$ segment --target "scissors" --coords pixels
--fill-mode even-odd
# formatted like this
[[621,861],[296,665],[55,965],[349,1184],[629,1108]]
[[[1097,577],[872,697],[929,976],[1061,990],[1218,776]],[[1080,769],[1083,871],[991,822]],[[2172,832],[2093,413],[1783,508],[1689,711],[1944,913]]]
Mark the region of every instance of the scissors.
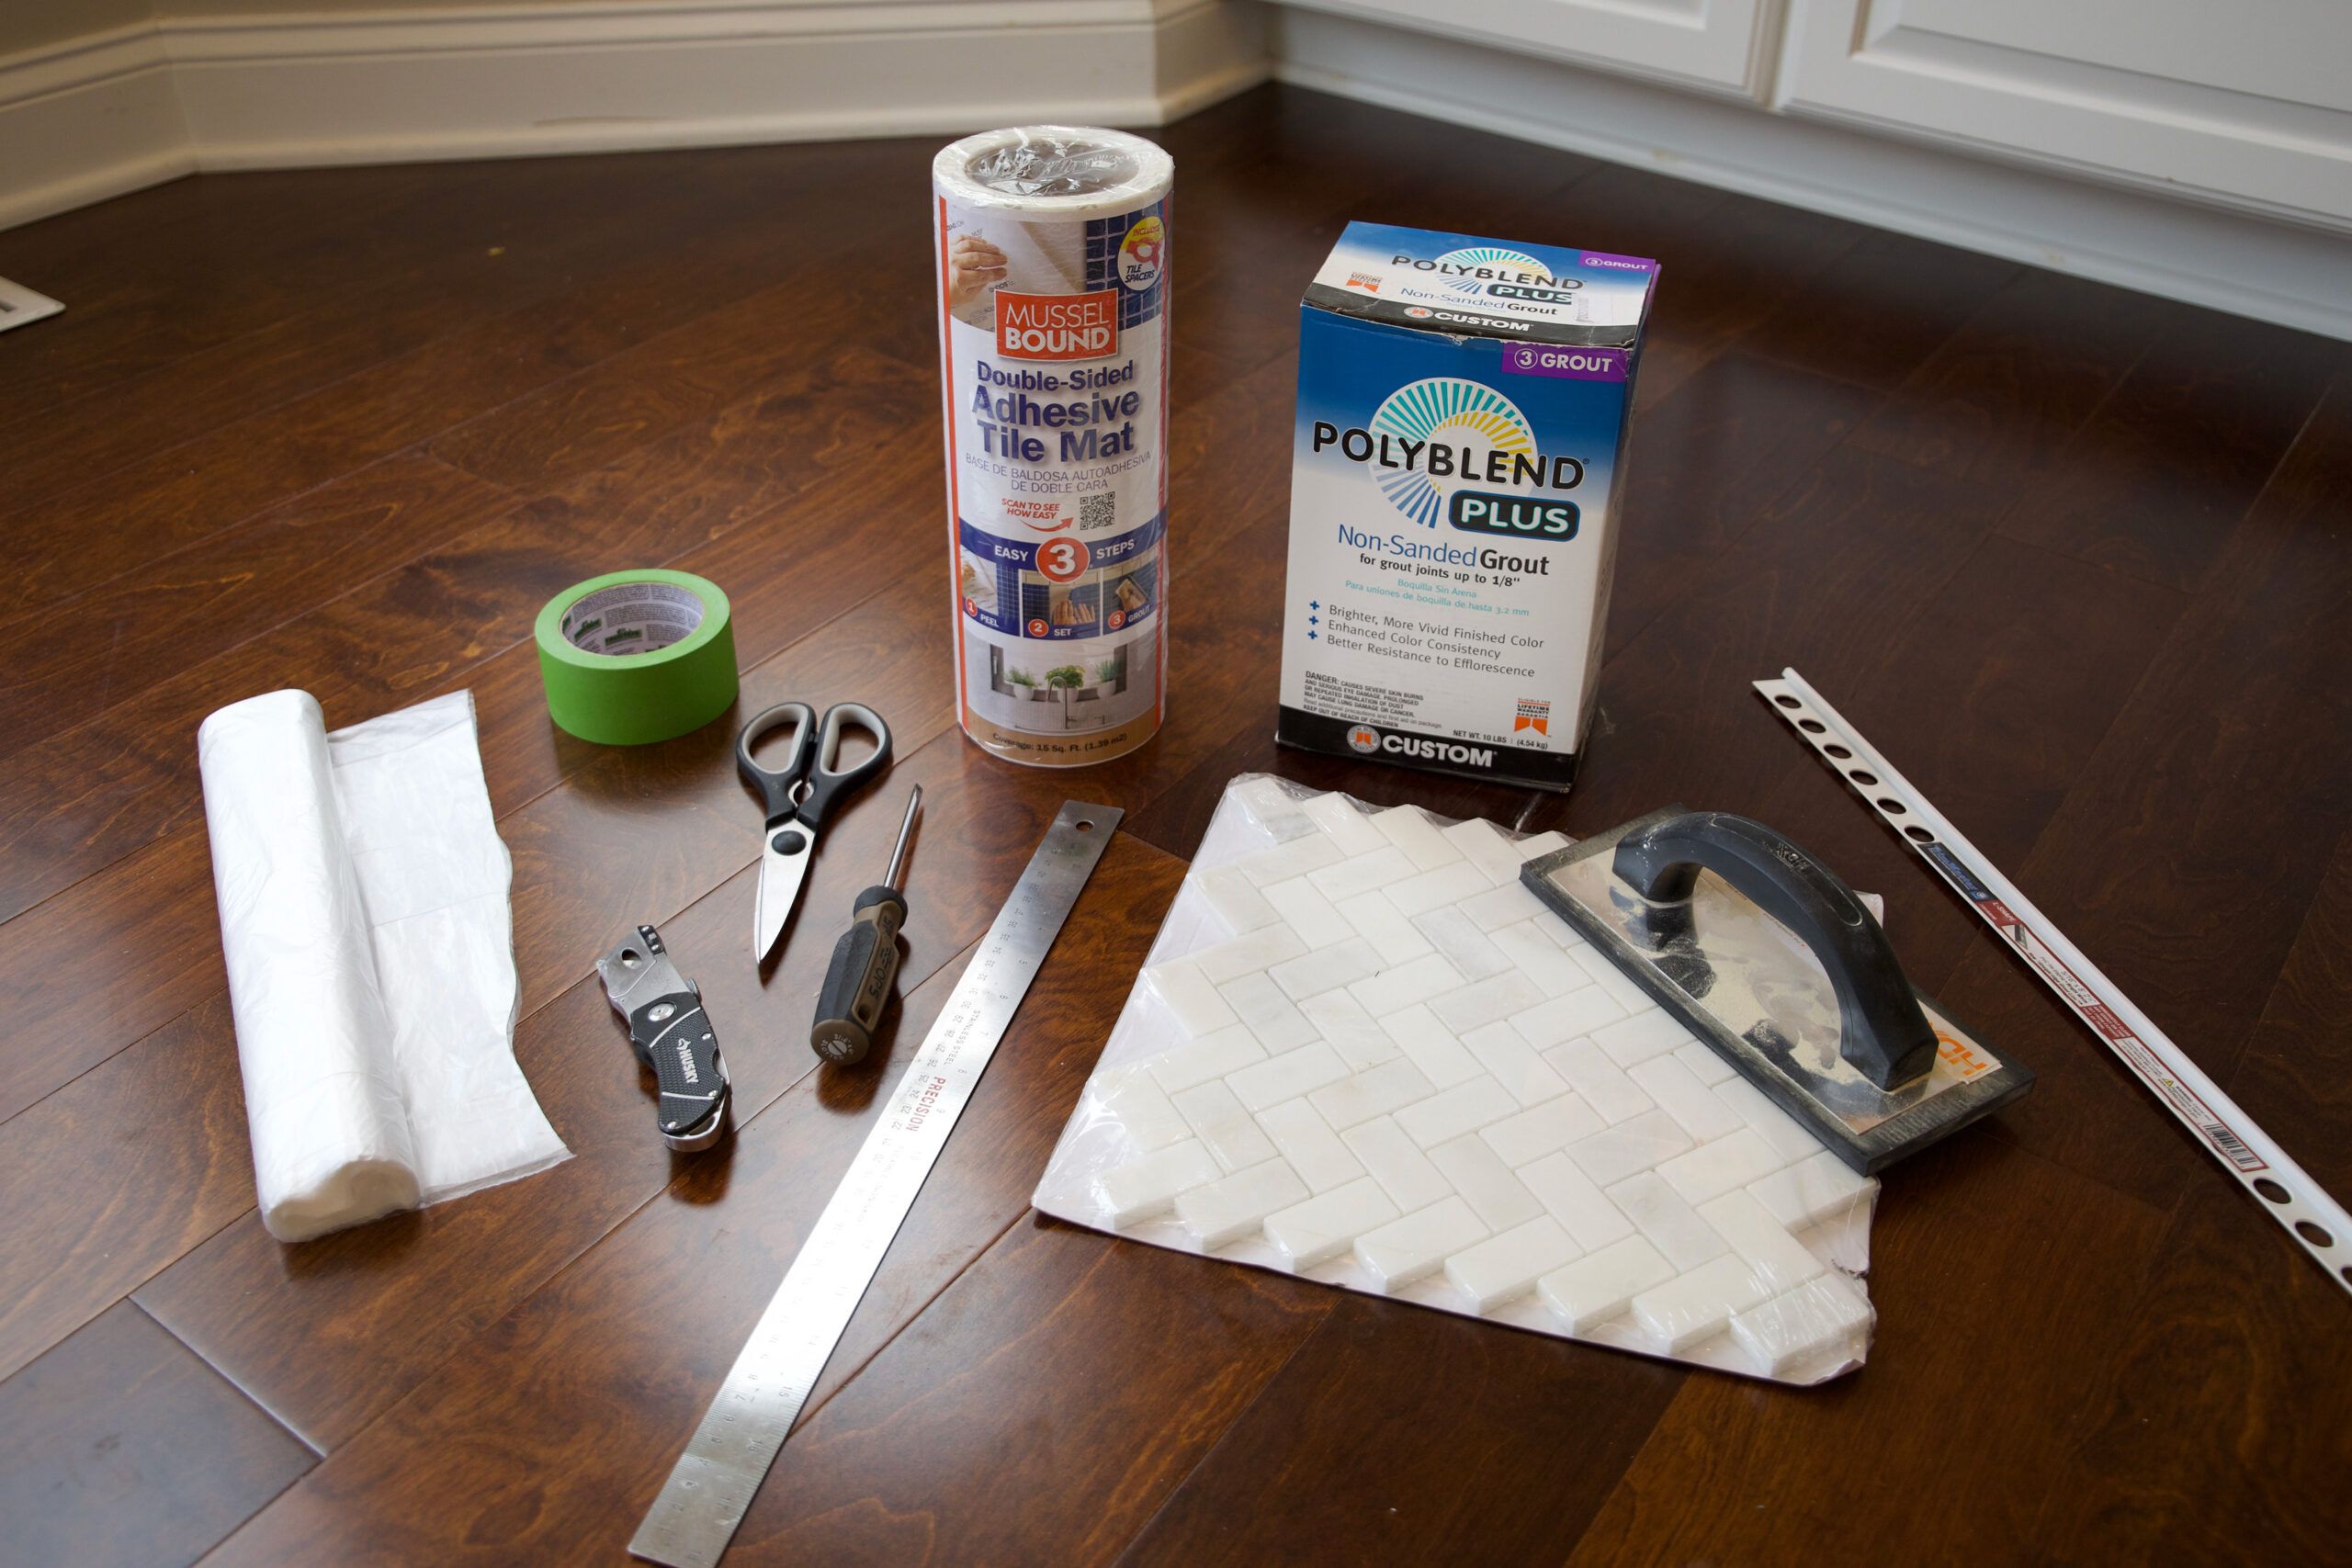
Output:
[[[829,706],[820,722],[809,704],[787,700],[752,717],[739,734],[735,756],[740,775],[761,795],[765,810],[761,870],[754,915],[754,958],[761,963],[772,953],[797,901],[819,833],[834,804],[887,768],[891,759],[891,735],[884,720],[871,708],[852,701]],[[786,761],[778,772],[763,768],[754,760],[752,749],[756,741],[788,724],[794,728]],[[876,740],[874,752],[848,769],[839,768],[843,729],[854,723]]]

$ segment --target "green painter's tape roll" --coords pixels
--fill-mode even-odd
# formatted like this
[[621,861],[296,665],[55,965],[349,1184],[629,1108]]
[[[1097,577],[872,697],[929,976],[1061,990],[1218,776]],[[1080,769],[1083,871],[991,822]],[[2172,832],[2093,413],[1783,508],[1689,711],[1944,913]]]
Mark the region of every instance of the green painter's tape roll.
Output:
[[536,637],[549,711],[557,725],[577,738],[603,744],[633,745],[669,739],[701,727],[725,712],[737,696],[738,681],[728,598],[713,582],[689,573],[648,569],[607,574],[572,586],[553,597],[537,617]]

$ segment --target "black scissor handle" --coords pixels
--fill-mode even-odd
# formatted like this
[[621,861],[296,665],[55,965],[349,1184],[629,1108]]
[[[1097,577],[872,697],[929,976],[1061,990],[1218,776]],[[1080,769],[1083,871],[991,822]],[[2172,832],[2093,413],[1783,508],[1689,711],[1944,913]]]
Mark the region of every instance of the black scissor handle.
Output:
[[[736,748],[736,762],[741,778],[761,795],[767,818],[772,821],[796,813],[795,790],[808,775],[812,757],[817,749],[818,723],[814,710],[806,703],[789,700],[764,710],[747,722],[740,731]],[[754,742],[789,722],[795,729],[783,767],[775,772],[763,767],[753,758]]]
[[[887,724],[874,710],[857,702],[842,702],[828,707],[821,722],[806,795],[797,802],[797,816],[811,828],[821,826],[832,803],[887,768],[891,759],[892,739]],[[854,723],[871,736],[876,743],[873,752],[847,770],[838,768],[843,728]]]

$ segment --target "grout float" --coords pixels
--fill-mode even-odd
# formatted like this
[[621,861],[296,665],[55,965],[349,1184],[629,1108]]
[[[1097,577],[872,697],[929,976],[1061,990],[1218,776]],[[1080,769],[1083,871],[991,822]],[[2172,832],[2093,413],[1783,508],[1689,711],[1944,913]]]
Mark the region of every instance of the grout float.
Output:
[[1351,222],[1304,297],[1279,741],[1562,792],[1570,786],[1589,721],[1616,538],[1615,513],[1641,330],[1659,269],[1647,259]]
[[978,134],[944,148],[933,163],[960,724],[970,738],[995,757],[1051,767],[1103,761],[1136,749],[1155,734],[1164,707],[1168,209],[1173,164],[1160,148],[1129,133],[1035,125]]

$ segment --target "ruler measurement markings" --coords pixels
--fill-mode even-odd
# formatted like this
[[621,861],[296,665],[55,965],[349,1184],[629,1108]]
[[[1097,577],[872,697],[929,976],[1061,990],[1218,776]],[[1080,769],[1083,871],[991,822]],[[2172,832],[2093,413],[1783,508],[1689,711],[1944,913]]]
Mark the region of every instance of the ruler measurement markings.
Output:
[[853,1316],[1122,814],[1116,807],[1065,803],[955,987],[943,1011],[810,1232],[628,1546],[632,1554],[675,1568],[711,1568],[724,1551]]

